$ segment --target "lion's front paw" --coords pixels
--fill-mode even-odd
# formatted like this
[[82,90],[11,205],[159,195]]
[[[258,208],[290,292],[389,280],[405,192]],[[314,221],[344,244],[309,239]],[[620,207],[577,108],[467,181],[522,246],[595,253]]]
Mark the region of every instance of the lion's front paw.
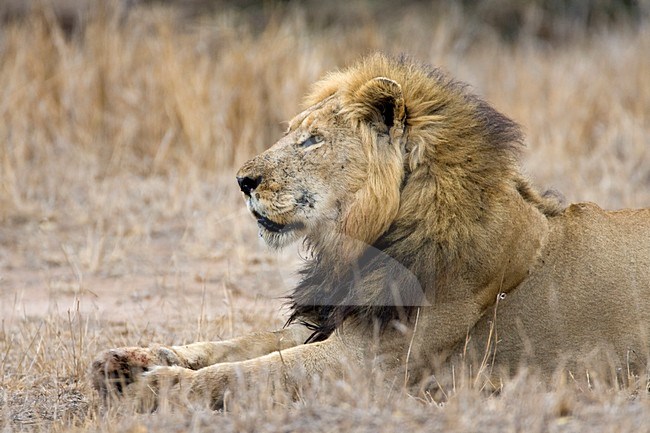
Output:
[[196,382],[197,372],[186,368],[175,366],[166,367],[164,366],[156,366],[141,375],[141,379],[133,389],[135,399],[139,410],[145,412],[149,412],[157,409],[162,406],[190,406],[196,396],[197,386]]
[[193,370],[177,366],[165,367],[155,367],[142,374],[142,379],[133,389],[136,393],[136,400],[138,409],[145,412],[159,409],[183,407],[223,409],[225,394],[234,389],[235,379],[232,369],[223,365],[215,365],[198,370]]
[[138,380],[142,373],[146,372],[159,365],[178,365],[182,362],[172,350],[163,347],[151,348],[129,347],[106,350],[96,358],[91,367],[91,378],[93,386],[105,397],[111,394],[121,395],[127,386]]

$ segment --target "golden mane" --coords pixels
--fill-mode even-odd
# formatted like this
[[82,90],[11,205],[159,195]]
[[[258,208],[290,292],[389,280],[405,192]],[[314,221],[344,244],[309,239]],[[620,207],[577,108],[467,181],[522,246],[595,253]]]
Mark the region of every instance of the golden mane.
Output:
[[[349,68],[331,73],[315,84],[305,101],[309,107],[333,96],[340,98],[341,112],[354,125],[364,124],[358,120],[372,118],[367,102],[366,84],[378,78],[397,83],[400,87],[405,109],[404,133],[397,175],[392,163],[374,152],[369,152],[369,189],[364,196],[373,198],[356,203],[354,215],[361,216],[345,223],[351,229],[345,234],[371,245],[351,264],[340,251],[316,247],[315,256],[303,272],[304,279],[291,296],[293,312],[290,321],[303,320],[322,329],[318,338],[324,338],[341,320],[352,315],[377,318],[384,323],[435,297],[435,286],[464,266],[481,267],[490,262],[490,252],[499,234],[495,232],[511,211],[507,202],[508,194],[515,193],[547,215],[557,214],[562,208],[555,198],[541,196],[519,172],[518,158],[523,138],[518,125],[469,91],[468,86],[449,78],[439,70],[406,59],[374,54]],[[377,140],[377,135],[361,130],[363,139]]]

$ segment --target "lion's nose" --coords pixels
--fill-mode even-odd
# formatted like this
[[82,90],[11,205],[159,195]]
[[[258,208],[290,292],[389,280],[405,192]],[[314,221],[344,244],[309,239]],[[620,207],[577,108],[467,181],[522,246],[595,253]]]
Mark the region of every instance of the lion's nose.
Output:
[[247,177],[236,177],[241,190],[245,195],[250,196],[251,191],[258,187],[262,180],[261,176],[254,178],[246,176]]

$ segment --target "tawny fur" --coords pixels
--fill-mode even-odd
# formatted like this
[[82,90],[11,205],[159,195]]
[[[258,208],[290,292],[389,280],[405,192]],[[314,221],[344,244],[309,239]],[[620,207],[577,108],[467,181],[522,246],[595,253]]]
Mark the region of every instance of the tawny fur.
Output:
[[94,386],[103,391],[135,382],[150,390],[167,381],[186,396],[205,397],[218,407],[227,389],[258,384],[269,378],[289,390],[313,375],[343,376],[348,362],[363,368],[372,357],[388,378],[407,377],[410,384],[426,381],[432,372],[438,381],[457,364],[470,362],[472,346],[490,372],[509,374],[524,363],[546,378],[556,371],[580,372],[602,366],[618,381],[624,368],[633,377],[647,368],[650,340],[650,210],[607,212],[590,203],[564,207],[554,194],[539,194],[522,174],[517,161],[523,138],[516,124],[441,72],[404,59],[373,55],[350,68],[329,74],[316,84],[306,100],[307,109],[293,119],[285,136],[268,150],[245,164],[237,174],[249,208],[258,221],[261,236],[276,249],[303,238],[312,251],[300,284],[292,291],[290,326],[274,333],[261,333],[226,342],[208,342],[179,347],[125,348],[104,352],[92,366]]

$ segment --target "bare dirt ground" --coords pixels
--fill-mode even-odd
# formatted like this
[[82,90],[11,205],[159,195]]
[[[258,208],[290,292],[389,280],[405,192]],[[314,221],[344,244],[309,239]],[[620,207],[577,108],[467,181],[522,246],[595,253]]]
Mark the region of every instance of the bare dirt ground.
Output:
[[523,373],[505,384],[499,395],[487,395],[468,377],[446,392],[446,398],[421,398],[398,388],[390,392],[378,387],[375,378],[351,375],[350,379],[312,384],[294,402],[263,387],[233,402],[225,413],[187,407],[141,415],[126,403],[104,406],[86,378],[92,358],[103,349],[125,345],[180,344],[199,340],[228,338],[258,329],[273,329],[284,325],[283,297],[291,287],[301,260],[298,247],[280,254],[268,251],[258,239],[255,225],[238,193],[234,177],[237,165],[274,142],[282,134],[283,122],[299,110],[301,96],[319,75],[370,51],[407,52],[470,83],[478,93],[523,125],[529,146],[522,163],[537,185],[559,189],[570,201],[593,200],[607,208],[650,207],[650,32],[646,24],[580,33],[565,41],[542,41],[530,35],[508,44],[487,30],[476,30],[458,10],[433,11],[410,5],[382,20],[358,7],[349,9],[336,26],[312,28],[319,21],[300,8],[277,14],[260,24],[244,13],[228,11],[188,22],[166,8],[142,7],[125,14],[118,9],[89,16],[82,34],[65,35],[50,12],[38,10],[0,28],[0,430],[5,431],[153,432],[252,431],[344,431],[377,432],[411,431],[642,432],[650,426],[650,398],[643,385],[618,389],[561,384],[550,389]]
[[[231,190],[227,197],[212,194],[208,200],[215,201],[217,210],[203,209],[200,216],[196,213],[188,217],[210,232],[204,234],[194,222],[179,218],[171,218],[147,228],[131,227],[131,231],[142,229],[142,233],[112,234],[111,222],[91,222],[92,228],[49,219],[40,221],[22,221],[3,231],[4,248],[2,285],[10,290],[3,291],[0,312],[9,321],[22,317],[33,317],[77,311],[85,315],[98,315],[98,320],[127,321],[142,315],[151,316],[153,323],[159,323],[177,308],[167,302],[179,298],[204,309],[217,310],[216,315],[226,315],[228,304],[233,296],[254,299],[262,297],[273,300],[284,292],[274,288],[292,284],[282,279],[291,276],[282,274],[290,259],[267,251],[256,238],[254,221],[239,200],[234,175],[228,187],[223,179],[219,188]],[[213,303],[216,292],[222,298],[218,305]]]

